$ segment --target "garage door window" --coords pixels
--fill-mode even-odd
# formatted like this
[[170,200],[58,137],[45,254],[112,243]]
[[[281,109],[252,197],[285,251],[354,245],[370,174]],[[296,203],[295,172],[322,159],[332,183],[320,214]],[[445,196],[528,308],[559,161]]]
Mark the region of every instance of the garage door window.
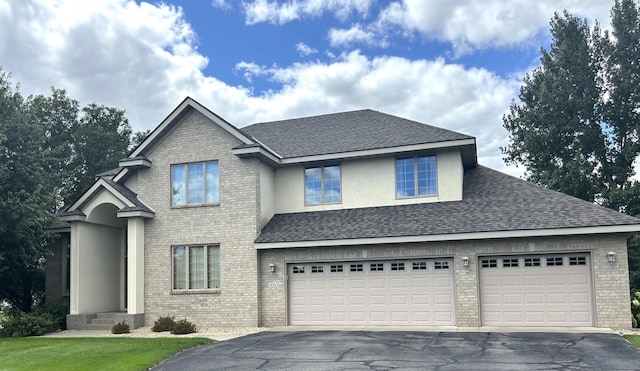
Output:
[[540,267],[541,265],[540,258],[525,258],[524,261],[524,266],[527,267]]
[[394,271],[404,271],[405,269],[405,264],[403,263],[391,263],[391,270]]
[[503,267],[518,267],[518,259],[516,258],[511,258],[507,259],[503,259]]
[[323,273],[324,269],[324,266],[320,265],[313,265],[311,269],[311,273]]
[[563,264],[563,258],[561,257],[549,257],[545,260],[547,261],[547,266],[562,266]]
[[370,265],[370,271],[383,271],[384,269],[384,264],[382,263],[373,263],[371,264]]
[[434,265],[434,269],[438,270],[449,269],[449,262],[447,261],[435,261]]
[[351,264],[350,267],[350,271],[353,272],[363,272],[363,264]]
[[496,268],[497,266],[497,259],[483,259],[481,263],[483,268]]
[[293,274],[304,274],[305,272],[305,267],[303,266],[293,266],[292,271]]
[[427,269],[427,265],[426,261],[416,261],[418,262],[413,262],[413,270],[425,270]]
[[340,265],[331,265],[330,270],[332,273],[336,273],[343,272],[343,265],[339,264]]
[[580,265],[586,265],[586,257],[582,256],[578,256],[580,257],[570,257],[569,260],[569,265],[573,266]]

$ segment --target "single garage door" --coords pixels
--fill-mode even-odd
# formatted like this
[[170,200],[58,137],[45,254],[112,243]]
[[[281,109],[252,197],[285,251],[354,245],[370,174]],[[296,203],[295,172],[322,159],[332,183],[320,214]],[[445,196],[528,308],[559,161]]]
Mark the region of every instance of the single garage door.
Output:
[[289,323],[293,325],[455,325],[455,316],[453,266],[453,259],[413,259],[411,260],[339,262],[292,264],[288,265],[289,315]]
[[516,256],[480,257],[479,262],[482,324],[486,326],[593,326],[593,303],[590,256],[587,252],[580,254],[564,254]]

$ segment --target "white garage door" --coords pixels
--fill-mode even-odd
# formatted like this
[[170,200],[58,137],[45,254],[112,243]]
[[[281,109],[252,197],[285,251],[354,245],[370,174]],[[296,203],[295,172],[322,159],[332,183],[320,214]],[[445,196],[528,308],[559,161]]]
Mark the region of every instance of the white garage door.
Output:
[[455,316],[453,266],[451,259],[415,259],[411,260],[343,262],[288,264],[289,322],[293,325],[455,325]]
[[564,254],[521,256],[482,257],[479,259],[482,324],[486,326],[593,326],[591,266],[589,253],[581,254]]

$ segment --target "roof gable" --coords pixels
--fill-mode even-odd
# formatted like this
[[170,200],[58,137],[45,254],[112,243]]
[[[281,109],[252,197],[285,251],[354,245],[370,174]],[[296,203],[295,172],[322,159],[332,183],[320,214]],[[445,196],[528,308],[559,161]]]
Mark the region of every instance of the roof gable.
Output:
[[255,124],[242,128],[243,132],[250,135],[285,159],[289,158],[302,157],[400,147],[425,144],[474,140],[474,137],[372,110],[361,110]]

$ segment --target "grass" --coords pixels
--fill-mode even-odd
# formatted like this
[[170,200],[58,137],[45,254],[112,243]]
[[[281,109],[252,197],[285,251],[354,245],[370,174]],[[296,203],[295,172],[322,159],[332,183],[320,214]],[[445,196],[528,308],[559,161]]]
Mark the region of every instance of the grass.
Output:
[[144,370],[185,349],[200,345],[211,343],[215,341],[205,338],[0,338],[0,368],[15,370]]
[[640,335],[624,335],[624,338],[633,344],[634,346],[639,347],[640,347]]

